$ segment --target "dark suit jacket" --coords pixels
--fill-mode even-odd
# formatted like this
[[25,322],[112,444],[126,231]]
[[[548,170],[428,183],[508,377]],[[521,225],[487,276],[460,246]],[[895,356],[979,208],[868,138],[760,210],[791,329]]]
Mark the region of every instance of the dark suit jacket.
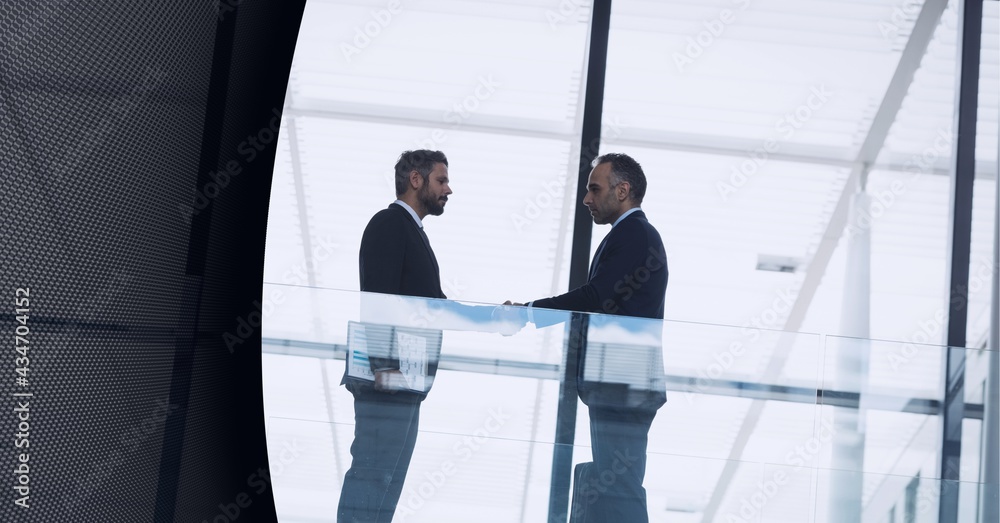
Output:
[[[559,296],[533,301],[533,307],[537,307],[581,312],[663,319],[668,272],[665,250],[659,234],[642,211],[637,211],[628,216],[612,229],[602,242],[592,263],[588,283]],[[666,401],[665,392],[658,390],[633,390],[624,384],[589,382],[584,380],[584,364],[587,360],[585,348],[582,348],[578,373],[580,398],[589,406],[636,408],[654,411]]]
[[[437,261],[426,236],[406,209],[394,203],[374,215],[363,233],[359,255],[360,291],[429,298],[447,298],[442,290]],[[398,360],[370,357],[372,369],[398,368]],[[371,383],[350,380],[345,376],[344,382],[351,388],[363,387],[371,389]],[[428,366],[429,376],[434,377],[439,362],[436,358],[432,358]]]
[[598,249],[597,255],[592,262],[589,280],[586,284],[559,296],[533,301],[535,307],[593,313],[611,314],[663,319],[668,273],[665,250],[659,234],[648,221],[643,211],[636,211],[623,220],[609,232]]
[[360,280],[361,291],[431,298],[447,298],[442,291],[438,264],[426,236],[406,209],[396,204],[391,204],[388,208],[376,213],[370,221],[363,234],[359,256]]

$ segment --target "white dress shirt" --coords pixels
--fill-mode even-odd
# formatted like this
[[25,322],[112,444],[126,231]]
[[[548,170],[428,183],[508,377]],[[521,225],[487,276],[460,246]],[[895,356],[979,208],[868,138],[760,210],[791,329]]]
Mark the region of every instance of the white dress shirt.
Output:
[[401,206],[408,211],[420,229],[423,229],[422,221],[414,210],[405,202],[401,200],[397,199],[393,203]]

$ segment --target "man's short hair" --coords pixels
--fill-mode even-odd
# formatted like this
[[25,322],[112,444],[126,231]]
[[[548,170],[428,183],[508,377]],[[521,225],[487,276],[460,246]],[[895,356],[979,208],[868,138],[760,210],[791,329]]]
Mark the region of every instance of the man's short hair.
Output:
[[422,150],[414,150],[412,151],[404,151],[400,156],[395,166],[395,177],[396,195],[401,197],[406,191],[410,173],[415,170],[420,173],[426,182],[436,163],[441,163],[448,167],[448,161],[444,153],[440,151]]
[[639,163],[631,157],[623,153],[607,153],[596,158],[592,163],[592,167],[602,164],[607,163],[611,164],[611,187],[615,186],[622,182],[628,182],[630,186],[630,198],[637,204],[641,204],[645,194],[647,185],[646,178],[642,169]]

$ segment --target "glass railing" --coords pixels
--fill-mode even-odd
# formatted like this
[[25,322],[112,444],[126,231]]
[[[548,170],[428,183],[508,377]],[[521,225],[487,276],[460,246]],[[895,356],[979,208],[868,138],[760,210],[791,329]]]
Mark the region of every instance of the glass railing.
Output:
[[[959,521],[977,521],[983,499],[997,492],[978,483],[982,449],[983,392],[979,372],[982,351],[737,327],[538,310],[490,305],[265,284],[263,304],[264,397],[271,473],[278,515],[282,522],[336,521],[356,428],[354,398],[341,381],[378,389],[391,398],[420,397],[419,428],[393,521],[564,521],[611,500],[630,503],[613,494],[625,468],[618,462],[574,479],[576,465],[594,460],[590,412],[655,412],[648,430],[643,487],[650,521],[708,522],[712,521],[867,522],[937,521],[942,502],[958,504]],[[963,400],[945,416],[944,358],[959,353],[965,358],[965,388],[950,394]],[[376,387],[373,369],[404,369]],[[947,426],[956,440],[942,457],[942,436]],[[607,442],[609,423],[598,436]],[[629,435],[645,430],[628,425]]]

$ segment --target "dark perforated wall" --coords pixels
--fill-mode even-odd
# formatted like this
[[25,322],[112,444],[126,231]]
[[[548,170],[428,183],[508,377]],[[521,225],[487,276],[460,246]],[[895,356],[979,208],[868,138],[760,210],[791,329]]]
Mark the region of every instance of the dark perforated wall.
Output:
[[[211,521],[243,491],[251,495],[252,503],[241,511],[238,521],[273,521],[274,511],[269,489],[259,494],[246,480],[267,464],[261,398],[259,331],[239,353],[230,354],[221,338],[260,298],[267,205],[275,150],[268,148],[221,187],[210,173],[238,157],[237,145],[266,124],[282,102],[304,0],[223,2],[5,1],[0,6],[0,238],[0,471],[0,521]],[[14,504],[21,475],[29,478],[28,509]],[[30,289],[27,314],[16,313],[16,288]],[[27,453],[28,474],[13,474],[22,453]],[[17,327],[26,324],[29,333],[18,343]],[[30,427],[26,436],[18,437],[21,420]]]

